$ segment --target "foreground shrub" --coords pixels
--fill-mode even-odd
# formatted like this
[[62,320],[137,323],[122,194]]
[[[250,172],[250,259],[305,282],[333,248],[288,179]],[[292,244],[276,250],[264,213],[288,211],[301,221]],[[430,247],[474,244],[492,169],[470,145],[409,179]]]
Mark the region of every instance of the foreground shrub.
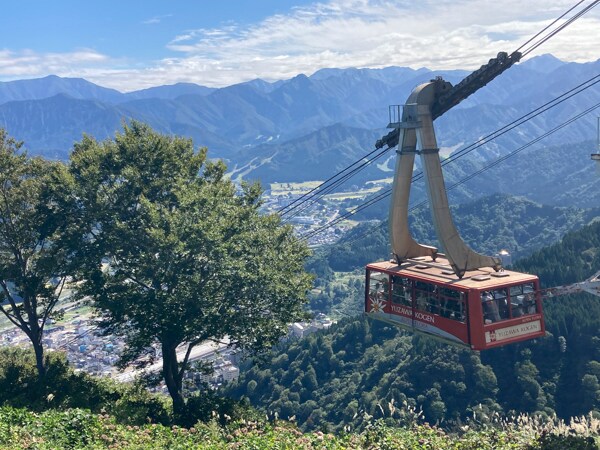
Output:
[[1,348],[0,353],[0,405],[8,405],[18,408],[25,408],[38,412],[56,408],[60,409],[77,408],[86,409],[96,413],[105,412],[115,416],[122,423],[135,425],[151,422],[166,424],[170,423],[170,405],[163,396],[150,394],[143,386],[119,383],[109,379],[95,377],[82,373],[74,373],[67,361],[63,353],[47,353],[46,358],[47,375],[43,380],[38,379],[33,351],[16,348]]
[[0,407],[0,448],[11,450],[26,448],[47,449],[96,449],[107,448],[130,449],[293,449],[401,449],[506,450],[598,450],[600,425],[595,418],[582,418],[567,424],[560,422],[549,422],[542,424],[522,418],[495,428],[485,428],[480,430],[468,429],[458,434],[448,434],[439,428],[426,425],[417,425],[407,428],[393,428],[380,421],[372,423],[362,432],[355,434],[332,435],[321,432],[303,433],[292,423],[284,422],[236,421],[222,427],[215,419],[205,424],[201,423],[188,429],[175,426],[171,427],[155,424],[136,426],[118,424],[113,416],[96,415],[78,409],[37,413],[10,407]]

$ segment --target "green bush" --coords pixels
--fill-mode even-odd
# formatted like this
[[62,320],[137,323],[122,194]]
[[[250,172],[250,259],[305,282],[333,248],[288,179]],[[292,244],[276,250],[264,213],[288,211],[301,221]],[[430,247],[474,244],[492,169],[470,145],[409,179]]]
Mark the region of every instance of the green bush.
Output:
[[589,436],[590,437],[557,434],[559,435],[551,434],[544,434],[533,444],[526,449],[529,450],[600,450],[600,448],[593,437]]
[[241,420],[256,420],[260,417],[258,411],[251,406],[247,401],[238,401],[218,395],[212,391],[208,390],[192,396],[188,399],[187,406],[186,416],[180,425],[189,427],[199,422],[207,423],[212,420],[217,420],[220,425],[224,425]]
[[562,422],[541,423],[524,416],[517,421],[501,421],[498,426],[475,429],[465,427],[459,432],[450,434],[437,427],[425,424],[406,427],[390,426],[382,420],[370,422],[362,432],[335,435],[322,432],[301,433],[295,424],[289,422],[243,421],[236,421],[224,426],[213,420],[187,428],[175,426],[169,427],[158,424],[147,424],[140,426],[120,424],[115,418],[105,414],[96,415],[79,409],[60,411],[53,410],[37,413],[5,406],[0,408],[0,448],[10,450],[27,448],[44,449],[99,449],[103,448],[140,449],[308,449],[354,450],[363,449],[408,449],[500,450],[594,450],[598,448],[600,425],[594,418],[580,418],[570,424]]
[[8,404],[18,407],[26,407],[33,410],[42,410],[47,408],[49,403],[59,403],[66,394],[66,389],[69,385],[68,380],[71,374],[66,359],[63,354],[55,353],[46,354],[45,360],[47,368],[47,374],[44,380],[39,380],[36,368],[35,356],[32,350],[25,350],[18,348],[5,348],[0,349],[0,404]]
[[63,353],[49,353],[46,357],[47,375],[42,381],[37,376],[34,353],[30,350],[2,348],[0,352],[0,405],[8,405],[19,408],[24,407],[32,411],[39,412],[54,408],[66,409],[71,408],[86,409],[96,413],[105,412],[115,416],[122,424],[138,425],[149,422],[169,424],[171,420],[171,412],[168,401],[161,396],[151,394],[140,385],[122,384],[109,379],[93,377],[84,373],[73,373]]

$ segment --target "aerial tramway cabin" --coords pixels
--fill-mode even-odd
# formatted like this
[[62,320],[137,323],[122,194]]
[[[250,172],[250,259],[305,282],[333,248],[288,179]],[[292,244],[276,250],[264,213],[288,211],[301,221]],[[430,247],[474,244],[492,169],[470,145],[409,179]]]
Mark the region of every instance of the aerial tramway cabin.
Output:
[[[405,105],[391,105],[390,110],[390,132],[376,143],[376,148],[398,146],[389,214],[390,243],[392,258],[389,262],[379,262],[366,265],[365,312],[368,316],[415,331],[426,333],[448,342],[467,346],[474,350],[483,350],[544,336],[545,332],[538,276],[503,270],[501,258],[477,253],[463,241],[453,221],[448,201],[433,121],[520,60],[521,54],[515,51],[511,55],[501,52],[498,56],[454,86],[439,77],[416,87],[409,96]],[[433,224],[443,254],[435,247],[418,243],[411,235],[409,224],[409,199],[416,154],[420,156]]]
[[414,331],[425,333],[451,343],[467,346],[474,350],[483,350],[544,336],[545,332],[538,276],[505,270],[497,272],[490,268],[468,271],[459,279],[443,257],[437,257],[435,263],[429,258],[419,258],[399,264],[392,262],[380,262],[367,265],[366,274],[365,312],[369,316]]

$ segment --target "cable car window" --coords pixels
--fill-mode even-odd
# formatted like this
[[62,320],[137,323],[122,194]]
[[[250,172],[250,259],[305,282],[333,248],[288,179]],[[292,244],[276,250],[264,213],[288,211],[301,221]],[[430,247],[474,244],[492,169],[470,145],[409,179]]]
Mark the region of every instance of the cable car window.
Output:
[[512,317],[519,317],[537,313],[537,307],[534,294],[535,289],[533,283],[529,283],[521,285],[510,287],[510,297]]
[[418,281],[415,281],[415,289],[416,305],[416,309],[423,311],[430,312],[435,312],[437,307],[437,288],[435,285]]
[[412,281],[408,278],[397,276],[392,276],[392,302],[397,304],[401,304],[407,306],[412,306]]
[[369,279],[370,279],[369,286],[369,295],[372,300],[387,300],[388,296],[389,281],[389,277],[387,274],[379,272],[371,272]]
[[439,315],[456,321],[464,322],[466,317],[464,299],[464,294],[461,292],[445,288],[440,288],[438,293]]

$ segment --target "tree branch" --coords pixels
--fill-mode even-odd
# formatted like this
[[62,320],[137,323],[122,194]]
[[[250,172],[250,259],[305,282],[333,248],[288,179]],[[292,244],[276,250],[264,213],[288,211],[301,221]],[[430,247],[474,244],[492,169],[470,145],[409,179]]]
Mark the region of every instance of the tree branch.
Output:
[[[6,298],[7,298],[12,309],[12,316],[19,322],[14,324],[24,331],[27,329],[28,322],[24,321],[21,314],[19,312],[14,298],[8,289],[6,282],[4,280],[0,280],[0,284],[5,294]],[[2,312],[14,323],[14,322],[4,308],[0,306],[2,308]]]
[[[18,242],[19,233],[17,231],[14,224],[13,216],[6,189],[5,183],[3,182],[1,191],[5,206],[6,210],[6,216],[3,221],[10,230],[9,233],[11,233],[11,236],[7,236],[7,240],[12,241],[16,240]],[[9,247],[10,247],[18,263],[22,266],[23,274],[25,274],[25,265],[23,262],[23,257],[21,251],[18,246],[13,245],[9,243]]]
[[3,305],[0,305],[0,310],[9,320],[12,323],[16,326],[21,329],[21,326],[17,320],[16,316],[15,315],[10,313],[9,311],[5,309]]
[[148,290],[156,291],[155,287],[149,286],[145,283],[139,280],[132,275],[128,273],[125,273],[125,274],[128,278],[129,279],[140,286]]
[[45,326],[47,320],[50,314],[53,310],[57,303],[58,303],[59,297],[58,295],[55,295],[49,302],[45,309],[42,317],[41,320],[40,330],[43,330]]
[[184,373],[190,357],[191,351],[195,346],[201,342],[201,341],[202,340],[198,339],[189,343],[185,356],[178,374],[179,379],[181,379],[182,378]]
[[66,280],[67,277],[68,276],[64,275],[60,284],[60,288],[58,293],[57,293],[56,297],[59,298],[62,293]]

